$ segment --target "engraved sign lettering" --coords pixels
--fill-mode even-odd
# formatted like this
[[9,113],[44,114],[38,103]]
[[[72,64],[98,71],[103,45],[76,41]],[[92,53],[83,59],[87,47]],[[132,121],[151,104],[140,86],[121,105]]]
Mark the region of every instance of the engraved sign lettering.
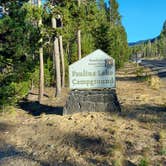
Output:
[[115,63],[114,59],[107,54],[101,50],[97,49],[99,50],[97,50],[78,61],[69,66],[69,81],[70,89],[91,89],[110,88],[115,88]]

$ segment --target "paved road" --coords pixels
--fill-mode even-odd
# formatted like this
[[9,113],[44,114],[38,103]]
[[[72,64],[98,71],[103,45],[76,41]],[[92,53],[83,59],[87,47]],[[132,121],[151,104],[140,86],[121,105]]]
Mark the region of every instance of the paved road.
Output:
[[166,80],[166,60],[142,60],[141,65],[146,66],[144,67],[149,67],[154,73],[158,75],[161,79]]
[[141,66],[142,65],[146,67],[149,67],[152,71],[153,73],[157,75],[161,78],[160,91],[162,94],[166,94],[166,60],[142,60],[141,62]]

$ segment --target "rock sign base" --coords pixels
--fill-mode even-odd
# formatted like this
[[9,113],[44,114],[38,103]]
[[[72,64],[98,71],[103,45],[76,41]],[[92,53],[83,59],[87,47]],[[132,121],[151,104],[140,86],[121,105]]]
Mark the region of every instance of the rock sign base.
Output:
[[81,112],[121,112],[121,110],[119,102],[116,94],[116,90],[114,89],[107,89],[103,90],[74,90],[70,91],[66,104],[63,110],[63,115],[76,113]]

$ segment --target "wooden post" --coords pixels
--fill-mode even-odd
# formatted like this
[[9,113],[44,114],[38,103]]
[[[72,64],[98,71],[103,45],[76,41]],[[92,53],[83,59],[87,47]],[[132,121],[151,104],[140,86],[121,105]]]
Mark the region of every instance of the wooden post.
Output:
[[62,67],[62,86],[64,89],[65,85],[65,69],[64,56],[63,45],[63,41],[62,36],[59,36],[59,42],[60,48],[60,52]]
[[78,30],[77,32],[78,46],[78,59],[80,60],[82,58],[81,49],[81,30]]
[[[61,93],[61,81],[60,66],[60,59],[59,48],[59,44],[58,39],[56,36],[54,39],[54,45],[53,43],[54,47],[54,57],[55,61],[56,75],[56,95],[54,96],[59,96]],[[56,25],[56,20],[52,15],[52,28],[56,29],[54,28],[58,27]]]
[[[40,79],[39,88],[39,103],[41,103],[43,99],[44,93],[44,67],[43,52],[43,48],[42,43],[43,41],[42,36],[39,41],[40,45],[39,51],[40,63],[40,72],[39,81]],[[40,18],[40,20],[38,22],[38,26],[41,27],[42,25],[42,18]],[[41,0],[38,0],[38,7],[42,6],[41,5]]]

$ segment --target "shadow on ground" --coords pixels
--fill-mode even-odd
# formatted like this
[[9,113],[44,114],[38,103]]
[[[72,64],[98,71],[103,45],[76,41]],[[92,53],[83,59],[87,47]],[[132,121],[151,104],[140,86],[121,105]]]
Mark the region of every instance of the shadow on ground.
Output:
[[[116,148],[121,145],[115,145],[116,140],[117,142],[115,135],[114,137],[114,133],[111,134],[111,142],[104,140],[106,139],[99,136],[94,136],[86,135],[78,133],[71,133],[66,135],[65,143],[66,145],[74,148],[78,154],[82,156],[82,158],[86,163],[88,165],[97,166],[95,165],[104,166],[109,166],[113,165],[114,159],[112,158],[114,155],[114,149],[116,152]],[[137,166],[127,160],[124,160],[123,162],[123,166]],[[75,165],[81,165],[76,163],[75,163]],[[68,154],[71,155],[75,155],[73,154]],[[122,153],[121,155],[123,155]],[[111,159],[108,159],[109,158]]]
[[[106,142],[103,138],[96,136],[83,135],[79,133],[71,133],[66,136],[65,143],[66,145],[74,148],[82,157],[87,164],[88,162],[88,165],[95,165],[106,166],[110,166],[110,165],[106,159],[104,161],[104,156],[107,156],[109,153],[110,149],[114,146]],[[95,158],[96,155],[102,157],[103,159],[102,161]],[[89,153],[89,157],[88,158],[87,153]],[[74,154],[69,154],[72,155]],[[77,163],[76,164],[77,166]]]
[[23,150],[15,148],[13,145],[7,143],[2,139],[0,139],[0,166],[12,166],[16,165],[23,166],[21,165],[32,166],[73,166],[75,165],[69,162],[65,162],[60,163],[57,161],[49,161],[41,160],[37,157],[33,155],[33,153],[30,154]]
[[1,122],[0,123],[0,132],[4,132],[10,130],[12,130],[10,129],[14,126]]
[[136,76],[134,77],[125,77],[127,76],[119,77],[117,75],[116,80],[119,81],[135,81],[139,80]]
[[20,108],[29,113],[30,114],[32,114],[34,116],[39,116],[43,113],[48,114],[63,115],[63,107],[57,107],[49,106],[41,104],[40,103],[36,101],[31,101],[25,100],[23,101],[18,104]]
[[116,77],[116,80],[119,81],[135,81],[139,82],[146,81],[147,80],[149,76],[155,76],[155,74],[148,74],[150,75],[140,76],[126,77],[127,76],[120,77]]
[[0,139],[0,165],[6,166],[21,165],[26,165],[30,166],[31,165],[42,166],[46,166],[47,164],[43,162],[41,162],[35,159],[32,155],[27,153],[24,151],[16,149],[13,145],[7,143],[2,139]]
[[123,110],[121,114],[122,117],[126,118],[135,119],[141,122],[154,123],[162,124],[166,125],[166,107],[164,106],[151,105],[147,104],[142,104],[144,105],[128,105],[124,106]]

